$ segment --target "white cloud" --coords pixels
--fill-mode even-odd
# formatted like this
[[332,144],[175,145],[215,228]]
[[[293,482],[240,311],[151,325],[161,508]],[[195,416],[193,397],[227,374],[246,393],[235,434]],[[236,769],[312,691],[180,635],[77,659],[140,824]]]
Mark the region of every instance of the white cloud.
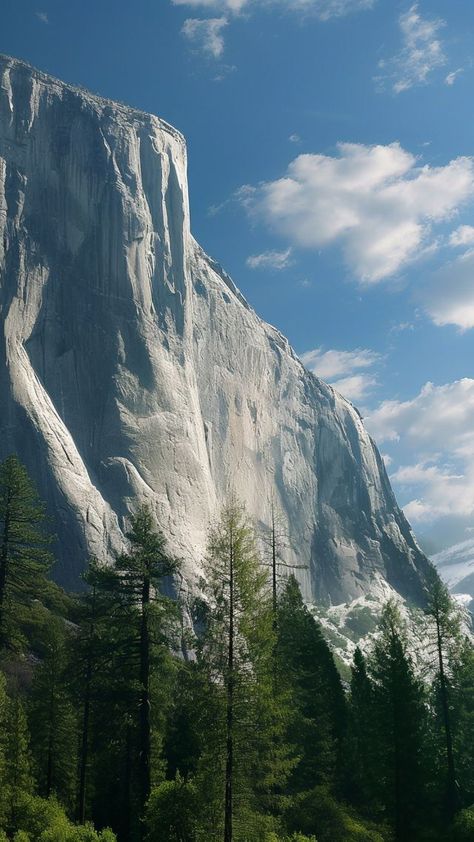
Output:
[[250,0],[172,0],[173,5],[190,7],[200,9],[204,9],[215,10],[221,13],[232,13],[237,14],[245,7],[249,5]]
[[446,61],[442,43],[438,36],[440,31],[445,25],[445,21],[441,19],[431,19],[423,18],[419,12],[417,2],[406,12],[399,16],[399,23],[402,39],[402,48],[396,56],[379,62],[379,68],[383,71],[383,75],[376,77],[376,81],[382,85],[389,83],[394,93],[398,94],[420,84],[426,84],[431,73],[436,69],[444,65]]
[[380,355],[372,350],[364,349],[356,349],[352,351],[334,350],[323,351],[320,347],[301,354],[301,359],[304,365],[324,380],[331,380],[336,377],[345,376],[359,369],[365,369],[373,367],[380,359]]
[[449,244],[454,247],[468,246],[474,244],[474,227],[469,225],[461,225],[452,232],[449,240]]
[[367,427],[378,443],[390,443],[392,458],[396,457],[399,468],[390,476],[394,486],[409,499],[404,508],[408,518],[416,524],[426,523],[445,517],[471,517],[474,513],[474,379],[467,378],[440,386],[427,383],[416,397],[408,401],[385,401],[364,419]]
[[321,348],[316,348],[301,355],[301,360],[306,367],[322,379],[327,381],[346,397],[355,402],[363,400],[377,384],[377,380],[373,372],[359,371],[373,368],[380,360],[380,354],[367,349],[358,349],[351,351],[345,351],[332,349],[324,352]]
[[298,134],[294,133],[293,133],[288,138],[290,142],[295,143],[299,143],[301,140],[300,136]]
[[302,154],[292,161],[284,177],[253,187],[245,184],[234,196],[249,212],[289,239],[292,244],[316,249],[333,244],[341,245],[347,266],[365,283],[375,283],[395,273],[433,244],[430,238],[433,224],[450,218],[465,201],[474,196],[474,158],[460,157],[441,167],[419,166],[416,158],[397,144],[368,146],[350,143],[339,143],[337,156],[318,154]]
[[224,16],[219,18],[203,19],[190,18],[186,19],[181,30],[183,35],[199,49],[214,58],[218,58],[222,55],[224,48],[224,39],[221,31],[227,26],[228,22]]
[[299,13],[314,13],[321,21],[336,17],[340,17],[355,12],[371,9],[375,4],[376,0],[172,0],[173,5],[185,6],[195,8],[213,10],[223,14],[238,14],[244,10],[248,11],[253,8],[276,7]]
[[48,24],[49,22],[48,14],[46,12],[42,11],[38,11],[35,13],[37,18],[44,24]]
[[331,385],[345,397],[352,402],[357,404],[364,400],[373,390],[377,385],[377,380],[375,376],[367,374],[357,374],[337,380]]
[[292,264],[291,257],[292,250],[289,248],[284,251],[267,251],[257,255],[249,256],[246,261],[247,266],[252,269],[264,269],[266,268],[278,270],[283,270]]
[[439,326],[454,325],[463,330],[474,328],[474,250],[470,250],[452,262],[445,265],[434,273],[429,284],[425,289],[422,296],[425,309],[435,324]]
[[458,77],[459,75],[463,73],[463,68],[458,68],[458,69],[447,74],[445,78],[445,84],[449,86],[452,86]]

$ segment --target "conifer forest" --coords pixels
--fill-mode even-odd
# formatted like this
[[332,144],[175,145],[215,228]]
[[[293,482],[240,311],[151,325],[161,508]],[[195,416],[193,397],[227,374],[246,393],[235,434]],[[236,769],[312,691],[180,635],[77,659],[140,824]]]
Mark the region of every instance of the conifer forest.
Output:
[[415,609],[406,613],[395,600],[384,605],[377,631],[355,652],[351,669],[342,670],[324,636],[320,622],[302,600],[294,569],[285,564],[284,545],[276,526],[277,513],[263,540],[237,498],[222,501],[220,517],[211,525],[201,583],[193,593],[180,584],[180,561],[168,552],[167,538],[147,507],[138,507],[129,525],[127,549],[111,563],[99,558],[84,559],[84,581],[76,594],[63,591],[54,581],[55,543],[44,508],[22,463],[12,454],[0,468],[0,839],[18,842],[321,842],[465,842],[474,839],[474,648],[468,625],[434,571],[423,611],[427,632],[421,644],[424,656],[420,663]]

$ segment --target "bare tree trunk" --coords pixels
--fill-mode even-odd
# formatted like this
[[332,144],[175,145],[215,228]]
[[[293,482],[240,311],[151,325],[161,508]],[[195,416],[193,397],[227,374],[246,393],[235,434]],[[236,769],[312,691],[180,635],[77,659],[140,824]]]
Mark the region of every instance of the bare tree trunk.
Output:
[[227,693],[226,745],[225,797],[224,842],[232,842],[233,834],[233,744],[234,684],[234,557],[233,530],[230,526],[230,545],[229,566],[230,580],[229,615],[228,662]]
[[150,646],[149,623],[150,589],[150,577],[148,573],[144,577],[142,593],[142,610],[140,640],[140,705],[139,714],[140,736],[140,750],[139,759],[140,765],[141,805],[142,811],[149,797],[151,785],[150,766],[151,744],[150,701],[149,692],[150,670]]
[[448,692],[444,664],[442,645],[442,638],[440,622],[439,610],[435,609],[435,619],[437,635],[437,646],[440,680],[440,692],[446,743],[447,761],[447,809],[449,818],[453,817],[458,805],[458,799],[453,748],[451,724],[450,719],[448,699]]
[[8,552],[10,536],[10,522],[11,514],[10,510],[11,498],[11,491],[9,490],[7,494],[7,498],[1,550],[0,553],[0,647],[3,643],[4,633],[4,607],[8,565]]

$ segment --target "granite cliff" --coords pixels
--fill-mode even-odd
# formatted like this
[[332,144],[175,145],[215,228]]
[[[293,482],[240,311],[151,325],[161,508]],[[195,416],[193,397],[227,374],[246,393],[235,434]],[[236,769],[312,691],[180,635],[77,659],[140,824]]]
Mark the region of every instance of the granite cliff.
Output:
[[273,493],[288,535],[287,560],[308,567],[298,572],[307,601],[337,603],[357,598],[386,581],[403,596],[419,603],[429,566],[394,498],[382,461],[356,409],[336,391],[306,370],[284,337],[254,313],[229,277],[197,244],[190,231],[186,168],[186,144],[181,134],[161,119],[64,84],[15,59],[0,56],[0,458],[15,450],[31,471],[55,521],[60,557],[56,575],[65,583],[74,585],[89,553],[105,558],[122,546],[126,519],[138,500],[149,502],[174,551],[184,559],[185,578],[192,584],[199,571],[208,524],[231,487],[243,498],[260,528],[269,523],[270,500]]

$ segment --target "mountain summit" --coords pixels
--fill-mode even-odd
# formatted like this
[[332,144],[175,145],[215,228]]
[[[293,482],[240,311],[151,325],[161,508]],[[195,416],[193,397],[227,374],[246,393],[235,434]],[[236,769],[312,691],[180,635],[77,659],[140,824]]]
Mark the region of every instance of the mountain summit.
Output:
[[282,335],[258,317],[223,270],[197,245],[190,232],[185,143],[181,134],[161,119],[62,83],[17,60],[1,56],[0,65],[0,458],[15,450],[31,472],[55,522],[62,552],[57,577],[73,585],[89,554],[103,558],[121,548],[128,515],[138,500],[149,503],[174,552],[183,558],[185,577],[190,584],[198,576],[209,522],[230,490],[235,489],[263,530],[269,523],[272,496],[282,514],[286,561],[306,567],[298,572],[306,601],[339,603],[365,594],[385,580],[403,596],[420,603],[429,566],[395,500],[382,461],[355,408],[336,391],[307,371]]

